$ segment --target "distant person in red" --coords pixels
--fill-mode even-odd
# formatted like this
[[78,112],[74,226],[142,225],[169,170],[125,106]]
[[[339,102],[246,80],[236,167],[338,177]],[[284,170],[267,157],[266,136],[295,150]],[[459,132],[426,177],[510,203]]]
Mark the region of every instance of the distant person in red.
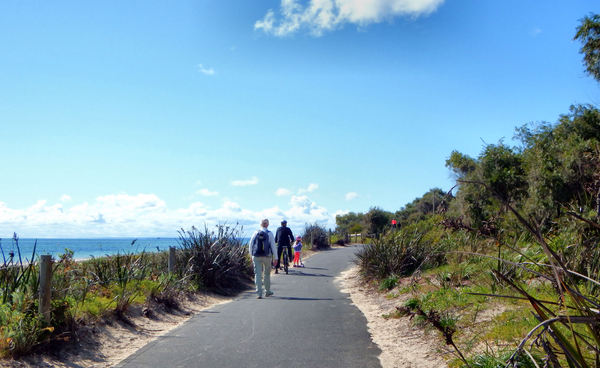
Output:
[[290,228],[287,227],[287,221],[283,220],[280,227],[276,230],[275,241],[277,244],[277,256],[278,254],[277,263],[275,269],[275,273],[277,273],[280,267],[280,263],[281,257],[283,251],[288,251],[288,260],[292,259],[292,252],[291,245],[294,240],[293,234]]

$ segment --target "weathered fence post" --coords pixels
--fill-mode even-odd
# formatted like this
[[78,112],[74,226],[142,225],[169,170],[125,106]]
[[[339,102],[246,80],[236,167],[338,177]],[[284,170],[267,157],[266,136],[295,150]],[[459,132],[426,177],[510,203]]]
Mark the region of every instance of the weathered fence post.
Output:
[[51,306],[51,289],[52,267],[52,255],[41,255],[40,262],[39,280],[40,284],[39,289],[39,312],[43,317],[46,322],[50,322],[51,312],[50,308]]
[[173,273],[175,270],[175,264],[176,260],[175,255],[175,247],[170,246],[169,248],[168,267],[168,271],[169,273]]

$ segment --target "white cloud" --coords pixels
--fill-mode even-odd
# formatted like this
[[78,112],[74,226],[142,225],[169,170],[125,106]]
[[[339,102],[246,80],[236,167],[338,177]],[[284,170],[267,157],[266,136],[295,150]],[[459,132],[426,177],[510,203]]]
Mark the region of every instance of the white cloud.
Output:
[[60,197],[60,201],[63,202],[68,202],[72,200],[71,196],[67,195],[68,194],[64,194]]
[[316,36],[320,36],[326,31],[334,30],[348,23],[362,26],[373,23],[377,23],[396,16],[410,16],[414,17],[433,13],[445,0],[310,0],[306,1],[292,0],[281,0],[278,18],[273,10],[268,10],[263,19],[257,21],[254,26],[255,30],[261,30],[266,33],[278,36],[283,36],[297,32],[301,29],[305,29]]
[[219,193],[215,191],[210,191],[209,189],[205,188],[196,191],[197,194],[204,196],[217,196]]
[[231,185],[236,186],[249,186],[258,184],[258,178],[256,177],[252,177],[251,179],[243,180],[235,180],[231,182]]
[[79,203],[66,208],[62,203],[52,204],[43,199],[28,207],[20,209],[9,208],[5,203],[0,202],[0,237],[10,237],[14,231],[21,237],[124,237],[128,236],[135,237],[176,237],[178,228],[189,229],[192,225],[202,228],[205,224],[210,228],[218,223],[238,224],[243,225],[246,233],[255,230],[260,220],[264,218],[270,219],[273,228],[283,219],[287,219],[289,225],[295,233],[302,233],[305,223],[318,223],[327,228],[335,228],[335,218],[329,214],[328,210],[313,201],[305,195],[292,195],[287,208],[271,207],[260,209],[248,209],[229,199],[225,199],[219,208],[208,207],[200,202],[192,202],[185,207],[172,209],[167,206],[166,202],[154,194],[111,194],[97,197],[94,201]]
[[358,193],[354,192],[348,192],[347,194],[346,192],[345,199],[348,201],[352,200],[358,197]]
[[311,193],[318,189],[319,185],[314,183],[310,183],[307,188],[300,188],[298,191],[299,194],[307,193]]
[[291,193],[292,192],[288,189],[284,188],[278,188],[275,193],[277,197],[278,196],[289,196]]
[[203,64],[198,64],[198,66],[197,66],[199,71],[204,74],[207,75],[211,76],[215,74],[215,70],[212,68],[204,67]]

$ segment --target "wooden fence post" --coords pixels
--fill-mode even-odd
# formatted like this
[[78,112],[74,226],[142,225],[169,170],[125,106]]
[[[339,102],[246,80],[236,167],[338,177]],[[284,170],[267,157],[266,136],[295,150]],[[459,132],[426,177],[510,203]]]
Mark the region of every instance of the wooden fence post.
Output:
[[39,289],[39,312],[40,314],[46,322],[50,322],[51,312],[51,289],[52,267],[52,255],[41,255],[40,262],[39,280],[40,284]]
[[175,255],[175,247],[170,246],[169,248],[168,267],[168,271],[169,273],[173,273],[175,270],[175,264],[176,260]]

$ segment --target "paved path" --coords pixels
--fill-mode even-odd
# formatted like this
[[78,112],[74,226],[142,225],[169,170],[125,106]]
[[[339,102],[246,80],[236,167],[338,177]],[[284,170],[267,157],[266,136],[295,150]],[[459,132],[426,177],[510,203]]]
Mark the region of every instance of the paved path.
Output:
[[371,342],[366,326],[367,320],[350,301],[348,294],[341,293],[334,278],[351,264],[356,248],[348,247],[318,253],[305,261],[306,268],[292,268],[289,275],[281,274],[271,276],[273,297],[257,299],[252,291],[245,292],[233,301],[201,312],[185,324],[150,343],[120,363],[117,367],[126,368],[151,367],[306,367],[339,367],[350,368],[381,367],[378,360],[379,348]]

